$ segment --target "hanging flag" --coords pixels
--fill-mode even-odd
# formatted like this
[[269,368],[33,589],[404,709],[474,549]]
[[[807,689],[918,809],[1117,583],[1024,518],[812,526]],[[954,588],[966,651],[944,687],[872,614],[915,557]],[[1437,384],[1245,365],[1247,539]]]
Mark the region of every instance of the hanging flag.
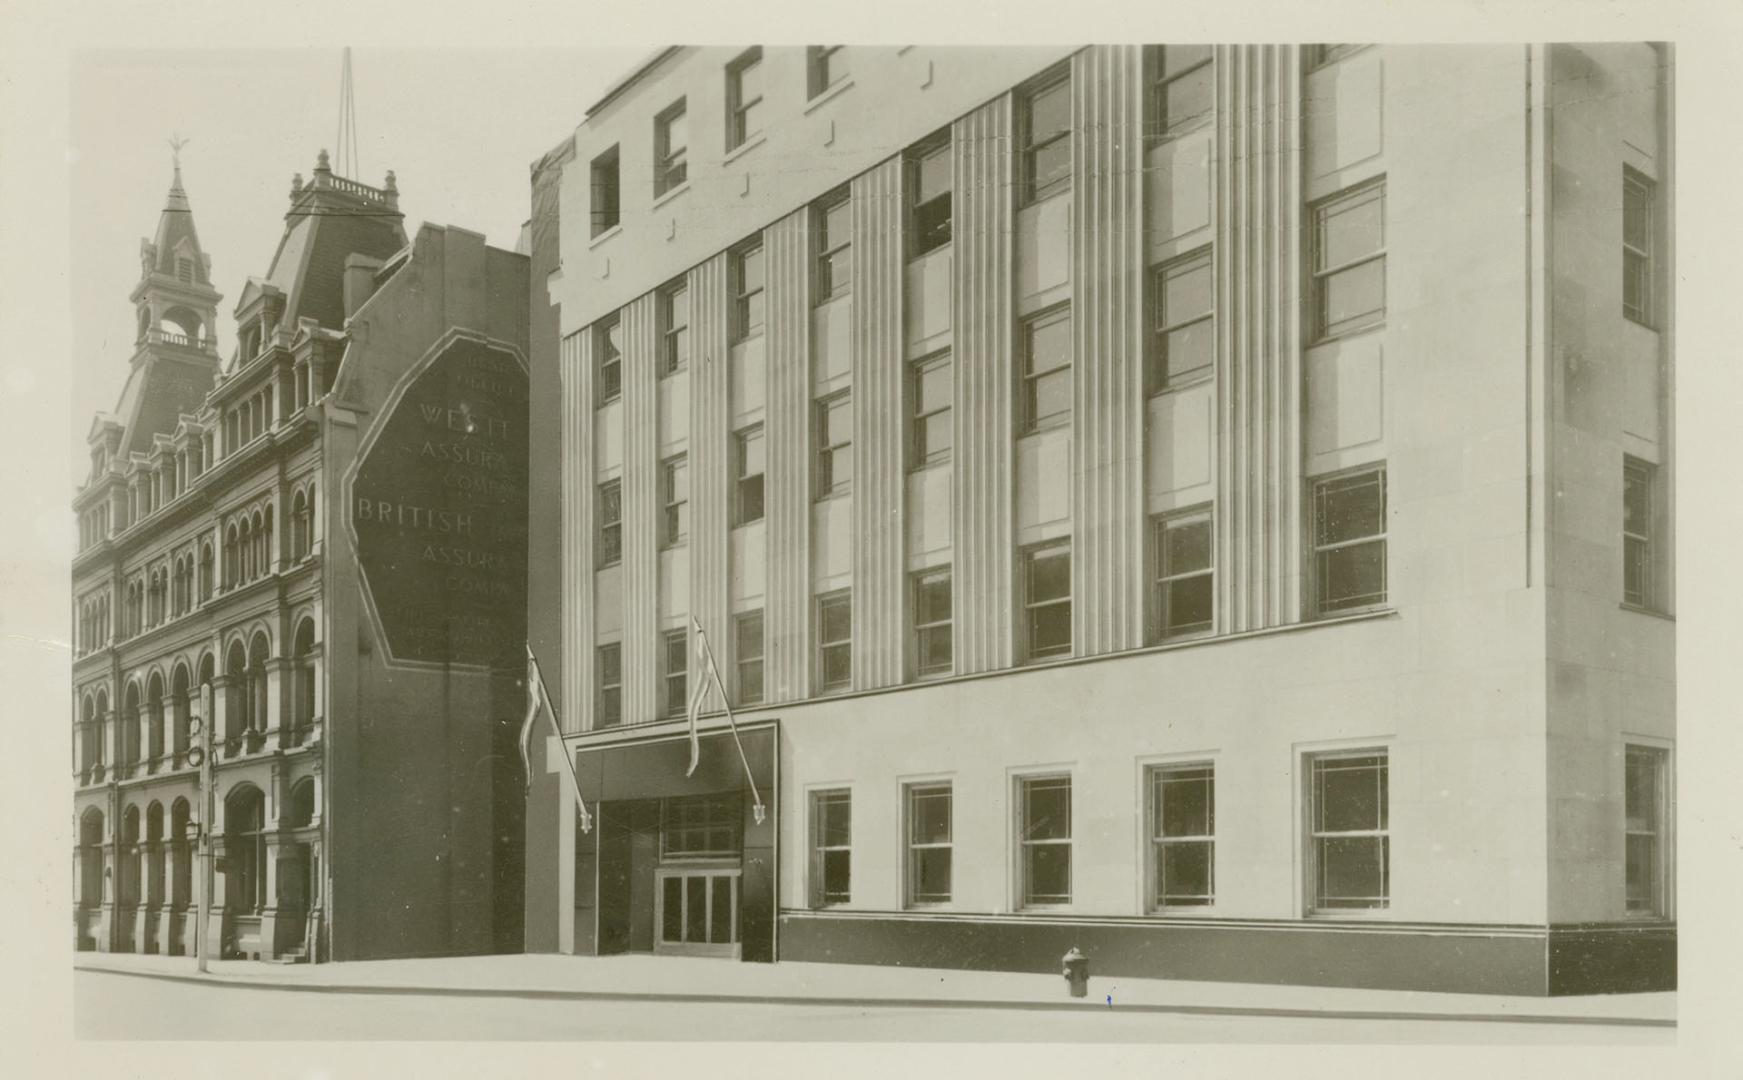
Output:
[[558,744],[572,787],[579,813],[579,824],[583,834],[591,831],[591,816],[586,808],[571,754],[562,745],[561,735],[542,675],[529,642],[526,646],[528,662],[527,682],[528,708],[520,734],[519,742],[526,788],[530,791],[531,776],[530,745],[532,730],[538,716],[542,713],[547,717],[553,732],[558,738]]
[[696,682],[691,691],[687,714],[691,755],[686,777],[693,775],[699,763],[699,717],[710,686],[710,676],[718,680],[704,634],[697,620],[692,616],[692,638],[694,645],[694,667],[697,672]]

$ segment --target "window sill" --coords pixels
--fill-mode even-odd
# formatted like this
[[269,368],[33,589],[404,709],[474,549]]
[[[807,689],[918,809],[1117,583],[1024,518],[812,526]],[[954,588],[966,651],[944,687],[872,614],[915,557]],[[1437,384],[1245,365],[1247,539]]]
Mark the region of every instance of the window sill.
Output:
[[1017,207],[1018,211],[1030,209],[1069,194],[1072,186],[1068,183],[1063,186],[1045,193],[1031,196],[1023,200]]
[[952,245],[952,241],[947,240],[925,250],[914,252],[907,257],[906,262],[910,265],[921,261],[942,251],[948,251]]
[[760,132],[751,136],[744,142],[735,147],[729,148],[722,161],[722,165],[729,165],[767,142],[767,134]]
[[809,115],[818,108],[838,97],[847,90],[854,86],[854,79],[849,74],[821,91],[809,100],[803,111],[803,115]]
[[852,492],[851,487],[844,487],[816,495],[813,500],[814,504],[823,504],[851,496]]
[[1383,319],[1374,323],[1344,330],[1335,333],[1323,334],[1314,338],[1307,347],[1311,349],[1330,344],[1337,343],[1382,330],[1386,327]]
[[932,470],[942,468],[948,468],[952,460],[951,455],[946,455],[910,466],[907,471],[911,474],[920,474]]
[[1071,417],[1069,413],[1063,415],[1049,418],[1041,422],[1024,426],[1018,434],[1018,438],[1024,438],[1042,434],[1057,429],[1068,429],[1071,425]]
[[690,180],[686,180],[672,188],[655,196],[649,210],[657,210],[667,203],[687,193],[691,190]]
[[1618,606],[1622,610],[1675,623],[1676,619],[1674,615],[1654,608],[1622,602]]
[[1029,915],[1047,915],[1071,912],[1074,908],[1070,902],[1054,904],[1020,904],[1013,913],[1018,916]]
[[1205,373],[1189,378],[1184,378],[1166,382],[1160,387],[1152,391],[1149,396],[1155,398],[1195,388],[1213,381],[1213,369],[1207,369]]
[[1313,909],[1308,910],[1303,917],[1308,920],[1319,921],[1388,921],[1392,915],[1390,908],[1357,908]]
[[596,403],[594,407],[596,411],[620,403],[622,399],[621,392],[604,400]]
[[1185,126],[1146,138],[1146,149],[1154,149],[1175,142],[1209,128],[1212,123],[1212,115],[1208,113]]
[[604,231],[590,238],[588,245],[590,251],[608,242],[620,234],[624,228],[621,221]]

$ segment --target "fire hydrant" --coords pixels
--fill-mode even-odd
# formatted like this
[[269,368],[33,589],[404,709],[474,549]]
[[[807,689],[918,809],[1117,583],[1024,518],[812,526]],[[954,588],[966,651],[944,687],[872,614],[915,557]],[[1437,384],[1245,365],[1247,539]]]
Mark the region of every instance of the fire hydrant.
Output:
[[1075,946],[1062,958],[1063,967],[1062,974],[1069,984],[1071,997],[1085,997],[1087,993],[1087,985],[1089,977],[1089,958]]

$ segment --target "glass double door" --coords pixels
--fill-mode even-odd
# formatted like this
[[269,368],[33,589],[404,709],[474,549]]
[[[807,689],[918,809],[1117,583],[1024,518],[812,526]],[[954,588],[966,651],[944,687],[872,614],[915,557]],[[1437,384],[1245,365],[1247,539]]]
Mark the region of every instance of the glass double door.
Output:
[[656,872],[655,952],[660,953],[735,957],[739,955],[739,902],[741,871],[740,867],[704,867],[662,866]]

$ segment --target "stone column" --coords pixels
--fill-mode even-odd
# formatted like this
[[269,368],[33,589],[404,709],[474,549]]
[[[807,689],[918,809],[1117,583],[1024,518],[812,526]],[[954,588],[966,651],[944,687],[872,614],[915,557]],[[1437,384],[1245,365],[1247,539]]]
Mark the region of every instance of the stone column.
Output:
[[266,692],[266,712],[263,729],[273,744],[280,747],[288,746],[286,739],[288,727],[284,720],[287,714],[286,701],[290,688],[286,673],[291,670],[294,661],[285,657],[271,657],[265,662]]

